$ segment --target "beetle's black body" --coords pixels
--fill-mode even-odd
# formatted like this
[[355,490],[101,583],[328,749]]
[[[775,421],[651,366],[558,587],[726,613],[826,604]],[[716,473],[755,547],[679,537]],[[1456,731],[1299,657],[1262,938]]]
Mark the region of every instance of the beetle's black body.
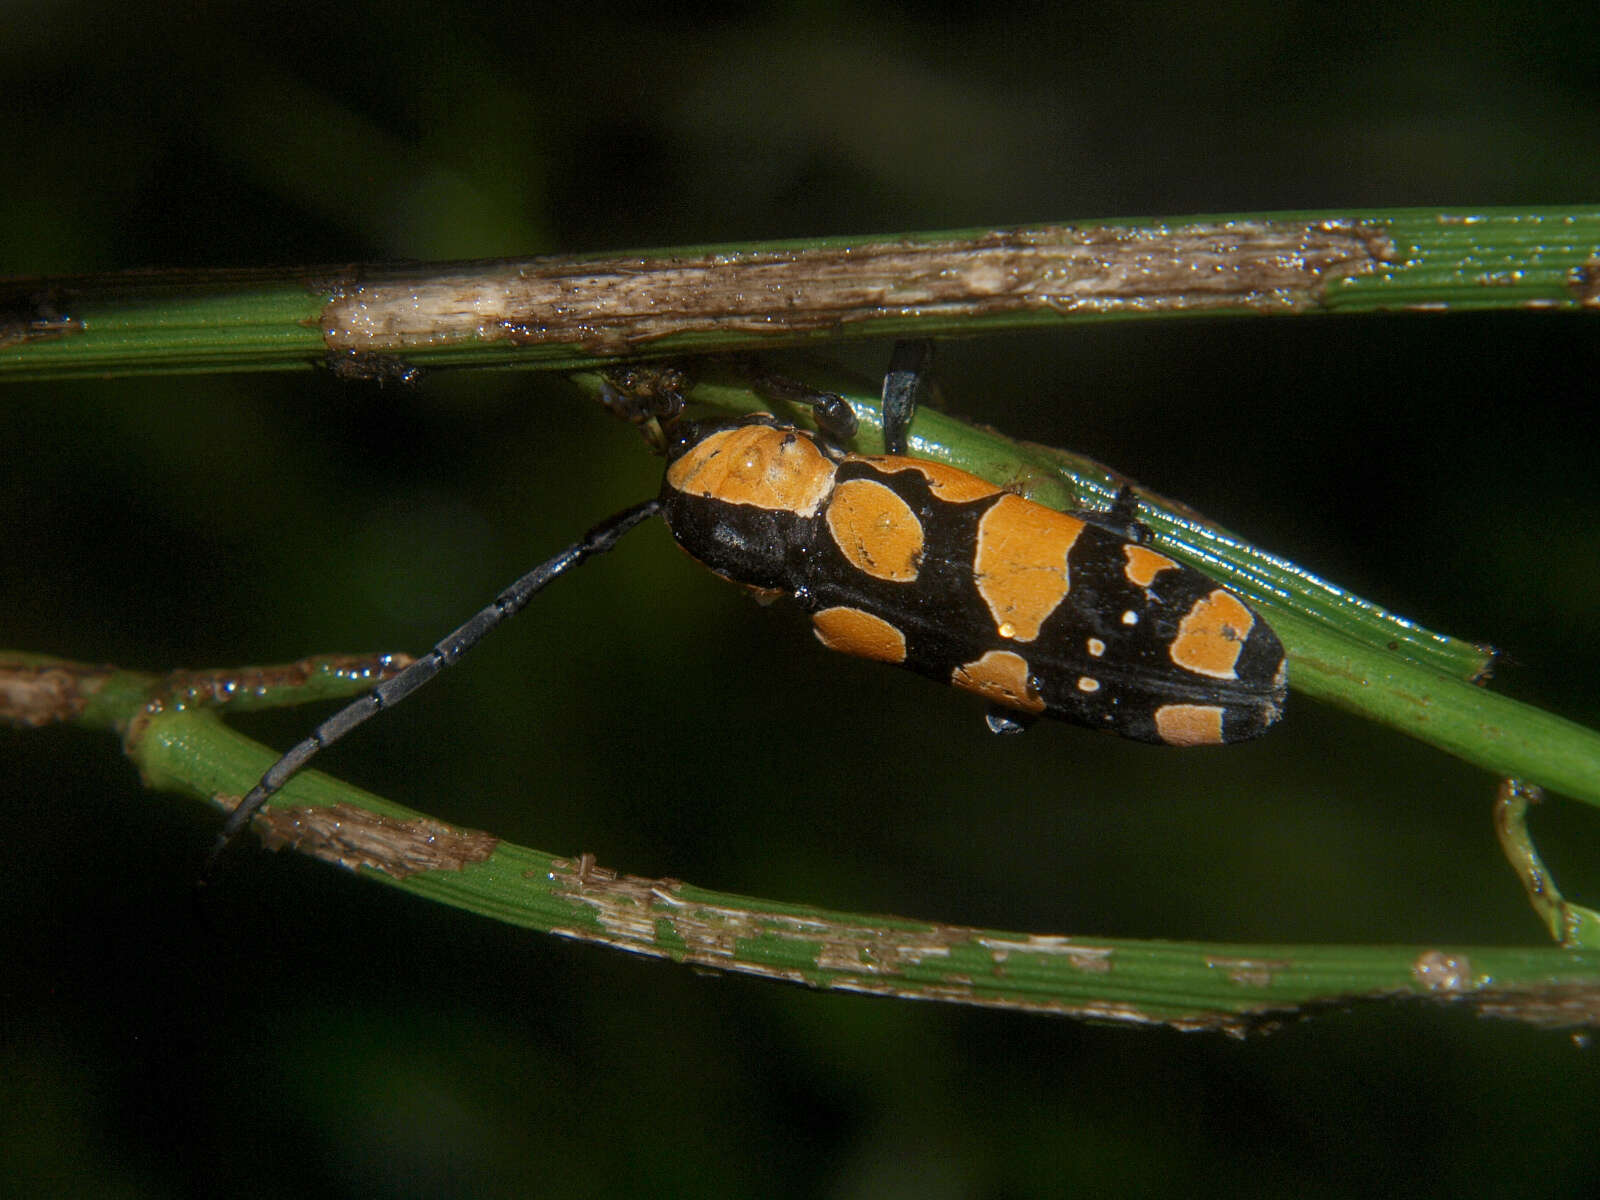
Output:
[[675,445],[662,494],[664,518],[678,543],[695,558],[736,584],[790,595],[811,615],[818,638],[833,649],[893,663],[976,693],[1017,714],[1049,716],[1149,742],[1184,745],[1234,742],[1257,736],[1276,720],[1284,699],[1284,654],[1276,635],[1247,606],[1205,576],[1126,537],[1102,514],[1064,514],[1027,501],[950,467],[898,456],[838,455],[808,434],[759,419],[695,430]]

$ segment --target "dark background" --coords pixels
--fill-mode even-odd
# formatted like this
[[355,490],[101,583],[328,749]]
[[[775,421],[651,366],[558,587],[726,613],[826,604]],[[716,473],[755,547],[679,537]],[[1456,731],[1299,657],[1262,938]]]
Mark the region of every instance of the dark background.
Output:
[[[521,932],[253,846],[233,856],[218,886],[219,934],[195,920],[187,891],[218,818],[200,805],[145,791],[108,737],[0,730],[0,1190],[17,1194],[802,1195],[835,1196],[1589,1194],[1600,1179],[1592,1152],[1600,1095],[1594,1051],[1567,1038],[1432,1009],[1366,1008],[1251,1042],[839,996],[712,976]],[[193,11],[12,3],[0,7],[0,273],[502,255],[1197,212],[1593,202],[1600,197],[1600,13],[1590,6],[1453,5],[1445,15],[1278,1],[1271,4],[1023,7],[976,18],[967,5],[809,4],[761,10],[447,5],[207,6]],[[635,873],[832,906],[1048,932],[1233,940],[1535,943],[1542,937],[1490,832],[1491,778],[1397,735],[1297,697],[1272,738],[1222,753],[1169,754],[1058,726],[997,742],[970,698],[819,650],[794,611],[759,609],[679,556],[657,526],[556,589],[453,676],[326,758],[331,770],[441,818]],[[5,386],[0,394],[0,644],[151,669],[283,661],[317,651],[419,648],[594,519],[655,489],[659,464],[559,380],[521,372],[433,374],[416,390],[360,386],[309,373]],[[1514,315],[1111,324],[947,344],[940,375],[953,409],[1022,436],[1086,451],[1359,593],[1435,627],[1509,650],[1497,686],[1588,724],[1599,720],[1595,460],[1585,421],[1600,366],[1592,317]],[[1591,812],[1556,802],[1535,827],[1567,890],[1600,897]],[[291,711],[245,723],[273,745],[295,741],[314,714]],[[870,374],[887,346],[845,355]]]

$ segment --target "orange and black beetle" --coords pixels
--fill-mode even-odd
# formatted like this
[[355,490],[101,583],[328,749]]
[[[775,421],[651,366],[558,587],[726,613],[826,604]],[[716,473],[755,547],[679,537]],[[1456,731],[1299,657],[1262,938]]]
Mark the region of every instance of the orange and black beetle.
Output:
[[1230,743],[1257,737],[1278,719],[1286,694],[1284,650],[1271,628],[1230,590],[1148,547],[1127,497],[1110,511],[1063,512],[1041,506],[960,470],[903,454],[927,349],[907,343],[898,347],[885,384],[885,438],[891,454],[863,457],[838,448],[854,430],[854,415],[840,397],[785,386],[787,397],[813,403],[825,433],[813,434],[760,415],[724,422],[677,421],[681,400],[657,392],[633,415],[664,441],[668,462],[661,494],[614,516],[526,575],[406,669],[334,715],[274,764],[230,816],[212,852],[213,860],[261,807],[319,750],[423,685],[565,571],[611,548],[628,531],[659,512],[682,549],[721,576],[761,593],[790,595],[810,615],[816,637],[830,649],[899,665],[987,699],[989,725],[998,732],[1017,732],[1036,716],[1052,717],[1146,742],[1183,746]]

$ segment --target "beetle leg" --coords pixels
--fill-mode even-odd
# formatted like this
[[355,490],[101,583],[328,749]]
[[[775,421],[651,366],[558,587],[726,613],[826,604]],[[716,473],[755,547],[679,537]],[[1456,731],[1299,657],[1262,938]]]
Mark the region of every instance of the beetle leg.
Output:
[[882,387],[883,429],[886,452],[891,455],[905,455],[908,448],[910,427],[918,402],[918,395],[931,368],[935,344],[927,338],[896,342]]
[[1137,513],[1137,497],[1131,485],[1124,483],[1119,489],[1110,506],[1104,509],[1074,510],[1073,515],[1137,545],[1147,545],[1151,539],[1151,532],[1148,526],[1139,520]]

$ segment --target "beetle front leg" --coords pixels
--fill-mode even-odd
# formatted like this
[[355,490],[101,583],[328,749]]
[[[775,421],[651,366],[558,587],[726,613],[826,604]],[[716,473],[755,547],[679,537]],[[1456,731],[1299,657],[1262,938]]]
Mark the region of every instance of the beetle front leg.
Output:
[[897,342],[892,352],[890,364],[884,378],[882,390],[883,430],[886,453],[893,455],[905,455],[908,449],[910,425],[914,417],[920,392],[931,368],[935,345],[930,339],[916,339]]

